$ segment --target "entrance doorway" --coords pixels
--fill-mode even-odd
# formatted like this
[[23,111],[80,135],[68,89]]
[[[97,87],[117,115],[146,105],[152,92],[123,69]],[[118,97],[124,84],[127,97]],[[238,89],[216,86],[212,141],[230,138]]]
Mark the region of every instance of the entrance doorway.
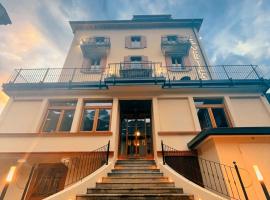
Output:
[[120,128],[119,157],[122,158],[148,158],[146,157],[153,158],[152,132],[152,128],[151,109],[152,105],[151,100],[120,100]]

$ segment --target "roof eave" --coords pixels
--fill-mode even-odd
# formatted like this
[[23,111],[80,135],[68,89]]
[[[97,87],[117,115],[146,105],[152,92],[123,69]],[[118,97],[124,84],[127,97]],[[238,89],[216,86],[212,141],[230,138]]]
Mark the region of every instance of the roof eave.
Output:
[[90,29],[114,29],[112,28],[119,29],[135,29],[139,28],[143,29],[144,28],[165,28],[186,27],[191,27],[197,29],[199,32],[203,19],[199,18],[197,19],[172,19],[165,21],[150,21],[122,20],[117,20],[95,21],[69,21],[69,22],[74,34],[77,30]]

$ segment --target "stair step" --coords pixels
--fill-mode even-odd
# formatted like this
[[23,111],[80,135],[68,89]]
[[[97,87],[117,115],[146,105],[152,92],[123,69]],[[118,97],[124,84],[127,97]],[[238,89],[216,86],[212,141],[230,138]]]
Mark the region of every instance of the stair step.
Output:
[[85,194],[83,195],[78,195],[76,199],[77,200],[119,200],[191,200],[195,199],[191,196],[186,194]]
[[115,163],[118,164],[156,164],[154,160],[119,160]]
[[143,187],[148,188],[153,187],[151,188],[160,187],[173,187],[175,186],[173,182],[153,182],[135,183],[108,183],[102,182],[100,183],[96,183],[96,188],[139,188]]
[[158,169],[112,169],[112,173],[126,173],[131,172],[135,173],[146,172],[150,173],[155,172],[160,172],[160,170]]
[[109,183],[136,183],[153,182],[169,182],[168,178],[166,177],[153,177],[149,178],[145,177],[131,177],[133,178],[129,177],[103,177],[102,182]]
[[87,189],[87,194],[150,194],[167,194],[178,193],[182,194],[183,193],[183,189],[181,188],[174,188],[176,187],[168,188],[159,187],[153,188],[146,188],[142,187],[144,188],[135,188],[137,189],[129,188],[121,188],[105,189],[91,188]]
[[157,169],[157,166],[153,165],[142,166],[136,165],[117,165],[113,168],[116,169]]
[[145,172],[114,172],[110,172],[109,174],[108,172],[108,177],[146,177],[144,178],[153,177],[162,177],[163,175],[163,173],[159,172],[149,172],[151,173]]

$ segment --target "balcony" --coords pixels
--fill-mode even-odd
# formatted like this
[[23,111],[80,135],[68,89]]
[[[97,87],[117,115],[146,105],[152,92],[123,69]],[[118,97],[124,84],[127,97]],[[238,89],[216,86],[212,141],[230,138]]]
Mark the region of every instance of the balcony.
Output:
[[177,55],[184,56],[188,55],[191,45],[191,44],[188,37],[172,36],[165,36],[161,38],[161,49],[164,55]]
[[104,77],[104,80],[106,84],[127,83],[153,83],[164,82],[165,80],[165,74],[159,72],[161,71],[158,71],[162,69],[161,64],[162,63],[150,62],[123,62],[121,63],[112,63],[108,65],[108,69]]
[[183,66],[179,67],[173,66],[162,66],[162,64],[157,62],[123,62],[121,63],[111,63],[98,71],[84,68],[49,68],[27,69],[17,69],[10,78],[9,82],[3,85],[4,91],[24,89],[48,89],[52,88],[73,89],[106,89],[112,85],[145,85],[149,84],[162,86],[162,88],[179,87],[210,87],[214,88],[221,87],[246,86],[252,85],[258,87],[259,85],[268,89],[270,84],[269,78],[265,77],[260,71],[258,66],[250,65],[230,65],[208,66]]
[[85,58],[86,57],[92,57],[103,56],[107,55],[110,49],[111,44],[110,43],[110,38],[104,37],[91,37],[93,38],[89,38],[82,40],[80,45],[82,52]]

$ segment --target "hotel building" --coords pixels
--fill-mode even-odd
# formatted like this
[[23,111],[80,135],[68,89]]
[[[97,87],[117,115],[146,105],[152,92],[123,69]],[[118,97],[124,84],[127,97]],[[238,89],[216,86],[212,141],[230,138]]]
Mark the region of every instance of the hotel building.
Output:
[[16,69],[9,81],[3,84],[3,90],[9,96],[9,100],[0,118],[0,188],[4,200],[31,199],[63,200],[110,199],[193,199],[197,200],[238,199],[264,200],[265,196],[254,170],[254,164],[261,171],[266,187],[270,189],[270,107],[265,95],[270,83],[263,75],[257,65],[210,65],[198,35],[203,19],[174,19],[169,15],[136,15],[130,20],[86,21],[71,21],[70,25],[74,35],[63,68]]

